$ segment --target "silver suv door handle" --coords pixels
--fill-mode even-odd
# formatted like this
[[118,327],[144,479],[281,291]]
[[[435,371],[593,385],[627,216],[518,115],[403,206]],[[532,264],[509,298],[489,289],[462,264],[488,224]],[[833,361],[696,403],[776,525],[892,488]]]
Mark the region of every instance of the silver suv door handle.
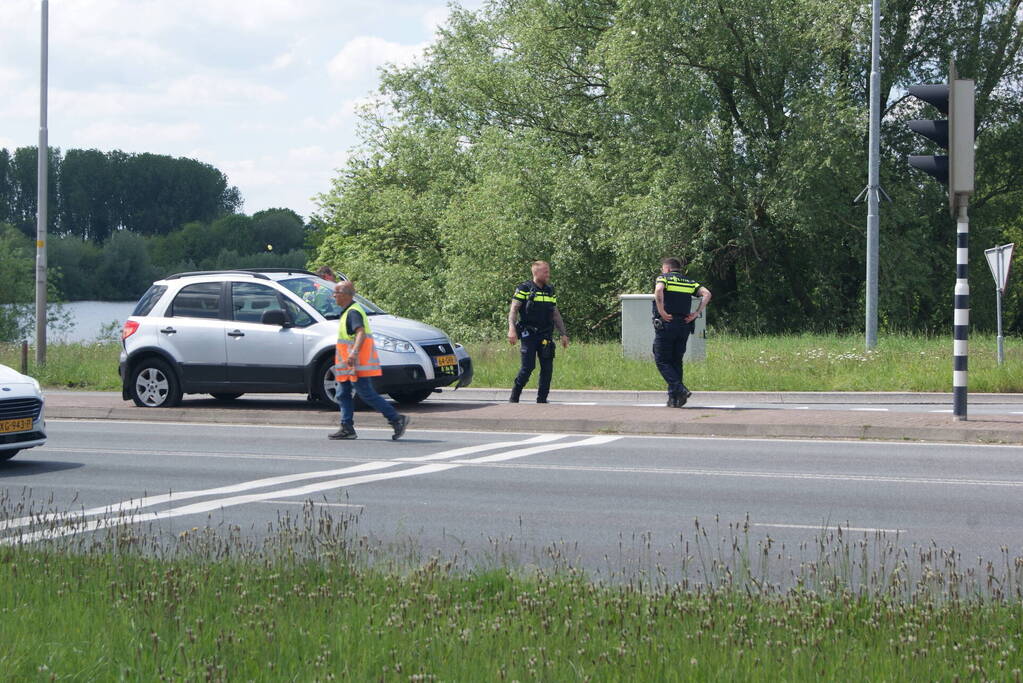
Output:
[[160,330],[161,333],[166,334],[172,334],[176,333],[176,329],[172,327],[168,326]]
[[244,333],[237,329],[233,331],[228,333],[228,336],[235,337],[241,337],[245,336]]

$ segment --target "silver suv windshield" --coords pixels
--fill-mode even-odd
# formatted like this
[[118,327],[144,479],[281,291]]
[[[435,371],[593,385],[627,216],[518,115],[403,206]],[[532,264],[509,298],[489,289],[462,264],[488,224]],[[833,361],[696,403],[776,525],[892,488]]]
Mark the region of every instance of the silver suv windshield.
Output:
[[[280,280],[279,283],[297,295],[314,308],[327,319],[336,319],[340,317],[341,310],[334,301],[333,294],[333,287],[335,283],[316,276],[301,276]],[[383,310],[361,295],[356,294],[355,299],[366,311],[368,315],[375,315],[386,314]]]

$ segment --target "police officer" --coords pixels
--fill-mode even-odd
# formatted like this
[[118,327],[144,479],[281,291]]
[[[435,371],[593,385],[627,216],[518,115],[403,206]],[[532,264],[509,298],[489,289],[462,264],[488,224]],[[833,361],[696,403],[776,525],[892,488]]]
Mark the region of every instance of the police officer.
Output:
[[[676,258],[664,258],[661,265],[661,274],[656,279],[653,310],[653,322],[655,330],[653,353],[656,365],[667,384],[668,395],[667,406],[680,408],[684,406],[692,392],[683,384],[682,361],[688,338],[695,326],[693,321],[701,314],[711,300],[711,292],[697,282],[682,275],[682,262]],[[699,297],[700,302],[695,312],[690,312],[692,299]]]
[[559,333],[562,346],[567,349],[569,341],[564,323],[558,308],[553,286],[549,284],[550,271],[549,264],[544,261],[536,261],[531,266],[532,280],[519,284],[514,291],[508,316],[508,342],[513,345],[521,339],[520,369],[515,379],[510,399],[510,403],[518,403],[522,389],[528,381],[539,357],[540,370],[537,403],[547,403],[553,369],[555,346],[552,338],[555,327]]

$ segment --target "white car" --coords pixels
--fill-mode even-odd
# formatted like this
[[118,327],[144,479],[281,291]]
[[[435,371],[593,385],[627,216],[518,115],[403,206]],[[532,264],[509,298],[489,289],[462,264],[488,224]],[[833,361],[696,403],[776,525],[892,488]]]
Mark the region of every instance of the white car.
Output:
[[20,450],[42,445],[46,442],[43,394],[37,381],[6,366],[0,364],[0,461],[5,461],[15,456]]
[[[208,393],[221,400],[232,400],[246,393],[303,393],[324,403],[334,403],[335,390],[333,367],[340,311],[332,296],[333,283],[306,271],[291,268],[183,273],[156,281],[143,296],[123,326],[119,367],[123,397],[141,407],[169,407],[178,404],[183,394]],[[390,315],[359,294],[355,298],[366,310],[384,375],[373,379],[378,391],[403,404],[418,403],[443,387],[469,385],[473,372],[472,361],[463,345],[453,343],[441,329],[413,320]]]

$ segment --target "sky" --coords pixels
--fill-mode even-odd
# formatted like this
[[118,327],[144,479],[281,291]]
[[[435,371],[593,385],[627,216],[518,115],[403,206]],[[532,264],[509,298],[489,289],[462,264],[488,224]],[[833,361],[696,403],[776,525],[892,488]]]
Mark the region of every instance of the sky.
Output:
[[[386,63],[409,64],[420,57],[450,13],[446,0],[49,0],[48,136],[50,147],[146,152],[193,158],[219,168],[241,192],[245,214],[276,207],[292,208],[307,220],[316,209],[314,196],[327,190],[357,140],[357,108],[376,92],[379,67]],[[0,149],[37,145],[40,119],[40,32],[41,0],[0,0]],[[479,0],[458,3],[469,8],[479,7]]]

